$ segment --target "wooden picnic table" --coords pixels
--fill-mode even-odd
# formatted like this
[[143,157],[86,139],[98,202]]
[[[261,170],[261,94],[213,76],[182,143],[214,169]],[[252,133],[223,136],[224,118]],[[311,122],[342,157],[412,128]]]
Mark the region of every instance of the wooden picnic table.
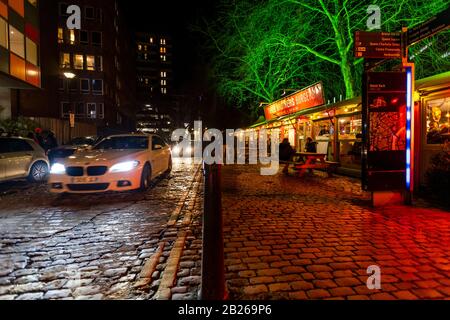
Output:
[[316,153],[301,152],[294,155],[294,170],[296,170],[299,177],[303,177],[308,171],[312,171],[314,169],[326,169],[330,177],[331,175],[331,168],[337,166],[339,163],[329,162],[326,161],[326,154]]

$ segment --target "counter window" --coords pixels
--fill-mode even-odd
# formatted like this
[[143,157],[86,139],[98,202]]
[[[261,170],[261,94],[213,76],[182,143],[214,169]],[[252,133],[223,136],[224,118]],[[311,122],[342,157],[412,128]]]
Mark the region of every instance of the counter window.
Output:
[[431,100],[426,103],[427,121],[427,144],[443,144],[446,140],[450,139],[450,98],[445,98],[443,99]]

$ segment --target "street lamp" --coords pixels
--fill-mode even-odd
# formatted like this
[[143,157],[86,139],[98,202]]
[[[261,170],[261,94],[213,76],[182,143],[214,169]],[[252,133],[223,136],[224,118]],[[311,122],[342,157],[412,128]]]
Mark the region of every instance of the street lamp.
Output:
[[71,118],[74,117],[74,116],[71,103],[71,95],[70,90],[71,90],[70,86],[71,84],[71,80],[75,78],[76,76],[74,73],[70,72],[63,72],[64,76],[67,79],[68,83],[68,96],[70,109],[69,112],[69,142],[72,138],[72,123]]

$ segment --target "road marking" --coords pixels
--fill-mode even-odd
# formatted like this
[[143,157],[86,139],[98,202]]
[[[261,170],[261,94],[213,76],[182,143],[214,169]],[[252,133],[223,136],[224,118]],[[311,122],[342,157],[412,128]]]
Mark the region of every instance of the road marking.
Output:
[[143,287],[149,284],[152,279],[152,275],[156,269],[166,243],[162,242],[163,243],[160,243],[156,252],[148,259],[140,273],[138,282],[136,283],[135,283],[134,287],[137,288]]
[[178,234],[177,239],[171,251],[165,268],[163,274],[160,284],[156,293],[154,299],[159,300],[170,300],[171,296],[171,289],[175,282],[180,260],[185,244],[187,236],[187,231],[180,231]]

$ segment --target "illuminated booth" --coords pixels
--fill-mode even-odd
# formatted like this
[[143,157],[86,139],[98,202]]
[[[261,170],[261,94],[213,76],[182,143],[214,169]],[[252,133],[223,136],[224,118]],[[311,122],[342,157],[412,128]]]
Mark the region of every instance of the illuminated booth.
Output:
[[[361,178],[362,158],[362,102],[361,97],[329,104],[325,103],[322,84],[318,83],[275,102],[265,107],[265,114],[266,120],[251,126],[248,130],[257,130],[266,129],[270,134],[273,129],[280,129],[280,142],[286,137],[299,153],[305,151],[306,138],[310,137],[317,142],[318,152],[327,154],[327,160],[340,163],[339,173]],[[415,187],[426,184],[426,174],[431,165],[431,158],[444,149],[443,145],[450,135],[450,71],[435,76],[415,81],[414,103],[415,107],[413,136],[415,166],[412,173],[416,182]]]

